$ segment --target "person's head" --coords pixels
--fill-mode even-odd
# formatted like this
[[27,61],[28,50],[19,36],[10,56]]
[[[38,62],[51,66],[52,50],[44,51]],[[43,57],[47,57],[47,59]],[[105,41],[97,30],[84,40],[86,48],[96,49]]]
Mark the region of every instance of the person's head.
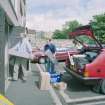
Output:
[[48,43],[51,43],[52,41],[52,39],[48,39]]
[[52,39],[48,39],[50,43],[52,40]]

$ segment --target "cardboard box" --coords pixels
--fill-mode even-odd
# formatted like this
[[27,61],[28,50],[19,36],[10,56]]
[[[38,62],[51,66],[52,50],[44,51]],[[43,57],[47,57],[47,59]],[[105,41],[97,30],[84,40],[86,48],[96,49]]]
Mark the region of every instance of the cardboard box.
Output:
[[50,75],[47,71],[46,73],[46,81],[45,86],[45,90],[48,90],[50,87]]
[[28,59],[32,60],[33,59],[32,55],[31,55],[27,53],[21,53],[17,51],[11,49],[9,50],[8,51],[9,55],[21,58],[27,59],[30,60]]
[[48,90],[50,87],[50,74],[47,72],[40,72],[39,81],[39,86],[40,90]]

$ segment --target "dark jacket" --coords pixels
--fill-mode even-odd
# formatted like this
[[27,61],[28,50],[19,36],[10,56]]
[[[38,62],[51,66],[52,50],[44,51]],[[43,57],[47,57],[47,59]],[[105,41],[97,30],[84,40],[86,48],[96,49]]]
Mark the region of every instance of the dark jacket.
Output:
[[54,54],[56,52],[56,48],[54,44],[50,43],[52,44],[46,44],[44,47],[44,51],[49,50]]

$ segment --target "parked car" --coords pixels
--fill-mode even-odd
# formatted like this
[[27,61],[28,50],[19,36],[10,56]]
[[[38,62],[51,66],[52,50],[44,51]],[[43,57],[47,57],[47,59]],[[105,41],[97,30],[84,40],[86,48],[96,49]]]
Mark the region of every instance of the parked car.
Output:
[[32,52],[34,57],[32,61],[30,62],[35,63],[44,63],[46,58],[46,56],[43,50],[38,48],[34,48]]
[[[96,39],[94,34],[90,25],[86,25],[88,26],[83,26],[76,29],[72,32],[70,33],[70,37],[71,37],[78,43],[82,45],[82,47],[77,54],[70,55],[69,58],[66,63],[67,68],[66,70],[71,74],[78,79],[79,79],[85,83],[87,84],[88,83],[92,85],[94,90],[98,92],[101,92],[105,94],[105,49],[97,39]],[[88,46],[85,46],[86,45]]]
[[69,54],[74,54],[78,52],[78,50],[72,46],[71,47],[69,46],[70,47],[66,47],[60,48],[62,47],[57,47],[57,50],[55,55],[57,60],[60,62],[63,62],[61,61],[65,62],[67,62],[65,61],[69,58]]
[[[75,48],[71,46],[72,47],[68,46],[70,47],[63,47],[57,46],[55,56],[58,62],[66,62],[67,58],[68,60],[69,53],[72,54],[73,54],[78,52],[76,48],[75,50]],[[31,62],[36,63],[44,63],[46,58],[48,57],[46,56],[45,55],[45,54],[43,50],[44,49],[35,49],[37,48],[33,49],[34,60]]]

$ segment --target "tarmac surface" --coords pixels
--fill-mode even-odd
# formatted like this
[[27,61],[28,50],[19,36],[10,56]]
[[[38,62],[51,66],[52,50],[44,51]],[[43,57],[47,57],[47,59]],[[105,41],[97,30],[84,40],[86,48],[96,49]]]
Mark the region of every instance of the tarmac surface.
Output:
[[26,82],[24,82],[20,80],[16,81],[12,81],[6,93],[6,97],[14,103],[14,105],[54,105],[52,98],[49,92],[50,91],[43,91],[39,90],[38,85],[38,76],[39,78],[36,66],[33,63],[32,65],[32,72],[29,73],[28,77]]
[[[102,99],[105,99],[105,95],[100,94],[92,91],[90,86],[85,85],[79,81],[78,81],[75,79],[69,74],[65,72],[63,75],[62,80],[63,81],[66,83],[67,83],[67,89],[64,91],[60,91],[55,89],[51,87],[52,88],[47,91],[43,91],[39,90],[38,83],[39,79],[39,75],[38,70],[39,72],[40,67],[36,66],[35,64],[31,64],[31,68],[32,70],[29,74],[26,82],[22,82],[20,79],[17,81],[11,81],[11,83],[6,93],[7,98],[13,102],[14,104],[15,105],[105,105],[105,101],[103,100],[99,102],[99,100],[96,100],[98,98],[102,97]],[[81,101],[82,103],[75,102],[80,100],[84,100],[85,97],[86,101],[84,104],[82,101]],[[92,97],[94,100],[93,103],[92,103],[86,100],[91,99]],[[60,71],[64,72],[64,69],[59,69]],[[65,65],[61,63],[60,65],[64,66],[62,65]],[[95,100],[94,98],[96,97],[96,99]],[[59,68],[55,68],[57,69]]]

